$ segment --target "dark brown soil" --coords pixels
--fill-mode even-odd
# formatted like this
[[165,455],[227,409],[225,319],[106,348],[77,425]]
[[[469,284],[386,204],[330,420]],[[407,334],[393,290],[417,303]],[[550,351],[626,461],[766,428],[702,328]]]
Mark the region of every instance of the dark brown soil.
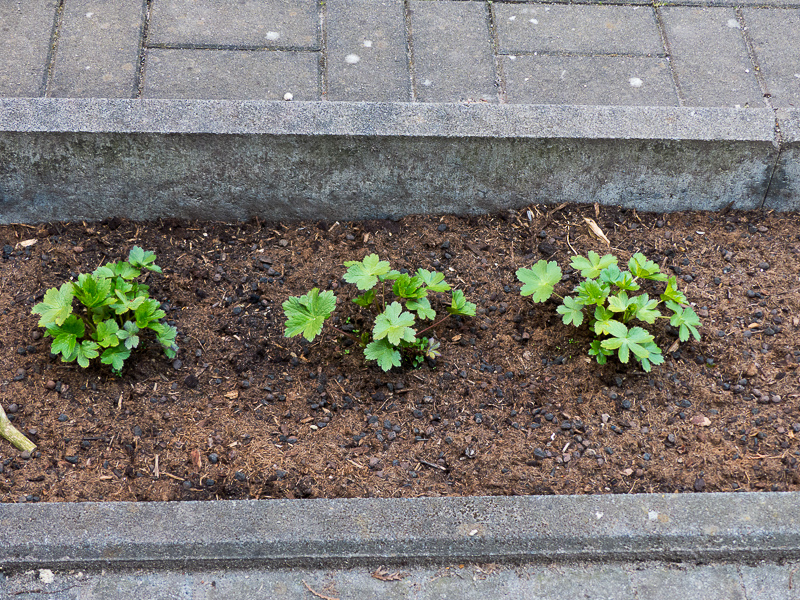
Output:
[[[5,244],[0,270],[0,402],[39,447],[30,458],[0,439],[0,499],[6,502],[50,501],[617,493],[799,489],[800,415],[798,408],[800,215],[771,213],[689,213],[655,215],[587,206],[533,207],[528,211],[483,217],[412,217],[397,222],[270,224],[231,224],[185,222],[21,225],[0,227],[0,245]],[[587,356],[590,332],[562,324],[553,301],[538,306],[519,296],[515,270],[543,258],[557,261],[568,274],[571,255],[591,250],[616,253],[624,262],[638,250],[680,277],[680,286],[703,319],[702,341],[684,343],[650,374],[613,360],[601,367]],[[342,264],[375,251],[396,269],[438,268],[479,307],[477,317],[448,321],[437,330],[443,355],[433,364],[385,373],[329,332],[311,344],[283,337],[282,301],[316,286],[337,290],[342,315],[356,314]],[[48,288],[108,261],[124,259],[133,244],[155,251],[165,274],[150,274],[148,282],[180,333],[178,362],[169,361],[153,346],[132,356],[119,379],[99,364],[86,370],[52,358],[31,309]],[[663,319],[652,329],[665,354],[678,338]],[[593,217],[611,240],[611,250],[590,234],[583,217]],[[558,289],[567,294],[577,279],[573,277]]]

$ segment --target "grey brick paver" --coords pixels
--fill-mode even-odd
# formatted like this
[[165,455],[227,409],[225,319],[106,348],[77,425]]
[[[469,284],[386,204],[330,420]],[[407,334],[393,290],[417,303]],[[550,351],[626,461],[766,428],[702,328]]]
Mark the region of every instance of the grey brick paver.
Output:
[[246,46],[318,49],[318,3],[313,0],[153,0],[148,41],[149,45],[193,45]]
[[411,100],[405,30],[404,4],[402,0],[326,0],[327,35],[327,72],[328,84],[327,99],[341,101],[407,101]]
[[69,0],[65,4],[55,63],[51,96],[58,97],[130,98],[136,95],[136,75],[138,67],[140,42],[144,20],[144,3],[140,0],[117,0],[110,2],[103,0]]
[[751,37],[758,62],[774,107],[800,108],[800,9],[749,9],[742,9],[748,33]]
[[27,0],[23,2],[0,2],[0,46],[3,50],[0,72],[0,96],[15,97],[34,97],[43,95],[51,33],[57,6],[57,0]]
[[522,55],[503,57],[503,68],[506,76],[507,98],[509,103],[591,105],[678,106],[678,101],[666,59],[639,57],[611,57],[605,56],[571,57]]
[[493,4],[494,18],[501,54],[511,54],[525,52],[574,52],[591,54],[618,53],[625,54],[658,55],[665,54],[652,7],[608,6]]
[[676,71],[679,84],[687,106],[717,106],[764,107],[762,96],[735,11],[731,8],[664,8],[662,12],[662,19],[670,46],[672,65]]
[[292,94],[294,100],[318,100],[318,55],[314,53],[267,51],[229,51],[152,49],[147,52],[147,65],[142,96],[146,98],[170,98],[260,100],[282,100],[287,93]]
[[498,94],[495,86],[494,65],[485,4],[446,0],[437,2],[415,1],[411,3],[414,57],[417,99],[424,102],[455,102],[467,100],[498,101]]

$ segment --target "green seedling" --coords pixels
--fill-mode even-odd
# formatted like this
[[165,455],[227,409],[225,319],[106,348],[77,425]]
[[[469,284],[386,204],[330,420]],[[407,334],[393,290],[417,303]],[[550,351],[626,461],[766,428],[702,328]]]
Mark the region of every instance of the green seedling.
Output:
[[[134,246],[129,253],[128,260],[99,266],[93,273],[79,275],[76,281],[66,282],[58,288],[50,288],[45,294],[43,301],[34,307],[32,312],[41,316],[38,326],[46,328],[45,337],[52,337],[51,352],[60,356],[63,362],[76,362],[85,369],[98,356],[101,363],[110,365],[115,375],[120,375],[125,361],[140,344],[139,334],[146,329],[152,330],[167,357],[174,358],[178,349],[175,343],[177,330],[163,322],[165,314],[157,300],[149,297],[148,286],[137,281],[143,270],[161,273],[161,268],[155,264],[155,254]],[[73,311],[73,300],[78,300],[78,311]]]
[[[404,356],[417,368],[425,359],[439,357],[439,342],[432,336],[423,336],[452,315],[475,316],[476,305],[466,300],[461,290],[453,290],[444,317],[438,320],[429,294],[450,292],[451,288],[444,280],[444,274],[419,268],[414,275],[391,270],[389,261],[380,261],[378,254],[370,254],[361,261],[350,261],[343,263],[347,270],[344,276],[345,281],[354,285],[362,293],[352,299],[353,303],[365,309],[374,316],[373,326],[362,331],[358,335],[338,329],[328,321],[336,308],[337,298],[331,290],[322,292],[316,287],[303,296],[289,298],[282,304],[286,318],[285,337],[301,335],[310,342],[320,335],[326,323],[335,331],[357,343],[363,348],[366,359],[376,361],[383,371],[401,366]],[[418,322],[433,321],[430,325],[418,331]]]
[[[590,345],[589,355],[594,356],[599,364],[605,364],[608,357],[616,354],[621,363],[629,363],[631,355],[648,373],[653,365],[663,364],[664,360],[661,349],[654,343],[654,336],[641,326],[633,324],[633,320],[653,326],[657,319],[670,318],[670,324],[678,329],[680,342],[685,342],[691,337],[700,340],[698,327],[702,326],[698,316],[688,305],[688,299],[677,288],[677,279],[661,273],[659,266],[638,252],[628,262],[628,270],[622,271],[615,256],[610,254],[601,256],[591,250],[586,257],[574,256],[570,264],[584,279],[573,291],[574,296],[561,297],[554,293],[556,284],[560,282],[562,273],[556,262],[538,261],[531,269],[521,268],[516,273],[518,279],[524,284],[521,289],[522,296],[531,296],[534,302],[544,302],[555,295],[563,301],[557,309],[564,324],[580,327],[586,320],[596,339]],[[641,289],[640,280],[666,282],[666,287],[659,299],[650,297],[647,293],[633,294]],[[662,303],[672,312],[671,316],[662,315],[659,307]]]

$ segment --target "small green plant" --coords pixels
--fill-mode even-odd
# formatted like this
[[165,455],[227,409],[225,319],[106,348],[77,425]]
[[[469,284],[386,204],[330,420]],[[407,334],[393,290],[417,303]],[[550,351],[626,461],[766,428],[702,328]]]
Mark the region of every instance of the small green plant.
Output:
[[[574,296],[561,297],[562,303],[557,309],[564,323],[580,327],[588,315],[589,328],[597,337],[590,345],[589,355],[594,356],[599,364],[605,364],[608,357],[616,353],[621,363],[628,363],[631,355],[640,362],[644,370],[649,372],[652,365],[662,364],[664,360],[661,350],[654,342],[654,336],[642,327],[627,325],[633,320],[652,325],[660,318],[670,318],[670,324],[678,329],[680,341],[685,342],[692,336],[699,341],[700,335],[697,329],[701,324],[698,316],[689,306],[685,295],[677,289],[677,279],[661,273],[658,265],[640,253],[634,254],[628,262],[628,270],[620,271],[617,258],[609,253],[602,257],[590,250],[588,257],[574,256],[570,264],[585,279],[573,290]],[[554,295],[555,286],[561,279],[562,273],[556,262],[541,260],[530,269],[522,268],[515,273],[523,285],[521,292],[522,296],[532,296],[533,302],[544,302]],[[666,282],[666,288],[659,299],[649,297],[647,293],[631,294],[640,290],[639,279]],[[672,312],[671,316],[663,316],[658,307],[661,302]]]
[[[59,288],[50,288],[45,294],[43,301],[34,307],[32,312],[41,316],[38,325],[46,328],[45,336],[52,337],[51,352],[61,356],[63,362],[77,361],[82,368],[88,367],[91,360],[99,356],[101,363],[110,365],[114,374],[121,374],[124,362],[139,345],[141,331],[147,329],[153,330],[167,357],[174,358],[178,349],[175,343],[177,330],[161,321],[166,316],[158,301],[149,297],[148,286],[137,281],[143,269],[160,273],[162,269],[155,264],[155,253],[134,246],[129,253],[128,260],[99,266],[92,274],[80,274],[76,281],[66,282]],[[73,299],[77,299],[80,306],[77,312],[73,310]]]
[[[401,365],[403,356],[407,357],[416,368],[427,358],[439,357],[439,342],[422,334],[432,330],[451,315],[475,316],[476,305],[466,301],[462,291],[453,289],[446,316],[437,321],[428,293],[447,293],[452,289],[445,281],[442,273],[420,269],[413,275],[391,270],[389,261],[380,261],[378,254],[370,254],[361,261],[350,261],[343,263],[347,270],[344,277],[346,282],[354,284],[361,293],[351,300],[357,305],[370,311],[374,316],[374,325],[361,331],[359,335],[344,331],[328,323],[329,327],[362,346],[366,359],[376,361],[384,372]],[[286,316],[285,338],[301,335],[310,342],[318,336],[336,308],[337,298],[331,290],[321,292],[316,287],[304,295],[287,299],[282,305]],[[432,324],[419,331],[415,327],[418,321],[431,320]],[[387,303],[389,292],[393,298]]]

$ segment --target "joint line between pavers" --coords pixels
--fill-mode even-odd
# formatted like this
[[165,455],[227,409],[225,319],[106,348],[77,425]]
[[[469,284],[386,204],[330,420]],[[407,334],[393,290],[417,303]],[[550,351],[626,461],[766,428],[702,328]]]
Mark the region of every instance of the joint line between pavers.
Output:
[[138,54],[138,64],[135,77],[134,94],[136,99],[141,99],[143,94],[146,66],[146,57],[147,39],[149,31],[149,27],[151,12],[151,6],[152,0],[144,0],[144,19],[140,39],[140,44]]
[[413,36],[411,15],[410,0],[403,0],[403,4],[406,44],[406,49],[409,83],[410,88],[409,92],[410,102],[417,102],[416,83],[415,66],[413,44]]
[[743,37],[754,73],[762,93],[762,98],[766,106],[774,111],[775,109],[771,101],[771,96],[765,79],[762,74],[754,46],[748,32],[747,25],[743,13],[737,6],[734,10],[739,24],[741,33]]
[[493,4],[492,0],[486,0],[484,5],[486,9],[487,26],[488,30],[489,40],[493,58],[494,70],[494,79],[497,90],[498,101],[501,103],[507,103],[507,96],[505,76],[499,50],[499,40],[494,19]]
[[665,52],[665,56],[678,101],[680,107],[685,106],[685,97],[682,90],[678,76],[671,59],[671,51],[670,42],[667,36],[659,6],[654,1],[653,9],[656,25],[660,35]]
[[64,4],[66,0],[59,0],[55,12],[49,47],[43,77],[41,96],[49,97],[51,90],[60,33],[61,28],[63,21]]
[[545,50],[520,50],[522,51],[499,52],[496,56],[542,56],[565,57],[578,57],[591,58],[595,57],[634,58],[669,59],[669,55],[665,53],[650,54],[640,53],[604,52],[557,51]]
[[318,60],[318,92],[320,100],[327,100],[328,90],[327,55],[327,6],[324,0],[318,1],[318,16],[319,20],[318,25],[318,41],[320,49]]
[[184,44],[157,43],[145,46],[148,49],[171,50],[190,50],[213,51],[230,51],[253,52],[297,52],[316,53],[320,52],[319,46],[276,46],[254,45],[235,45],[213,44]]

